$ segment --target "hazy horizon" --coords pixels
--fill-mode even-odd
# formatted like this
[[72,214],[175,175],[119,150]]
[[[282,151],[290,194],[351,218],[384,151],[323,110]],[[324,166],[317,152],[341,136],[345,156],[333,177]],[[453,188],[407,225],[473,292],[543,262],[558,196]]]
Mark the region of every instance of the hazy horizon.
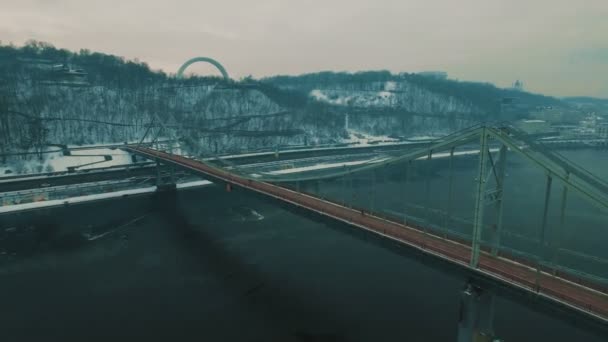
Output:
[[[436,0],[386,1],[341,0],[329,2],[314,1],[302,2],[276,0],[253,2],[234,0],[222,2],[180,0],[172,3],[137,0],[126,3],[115,1],[98,2],[69,0],[24,0],[3,4],[0,14],[0,42],[21,45],[31,39],[47,42],[59,48],[74,50],[87,49],[144,61],[153,69],[174,73],[185,60],[199,55],[219,59],[234,79],[250,75],[257,78],[282,74],[294,75],[322,71],[340,71],[387,70],[395,72],[445,71],[454,79],[495,83],[498,87],[508,87],[517,79],[523,80],[526,90],[553,96],[588,96],[608,98],[608,41],[604,35],[608,30],[608,4],[603,0],[590,0],[578,3],[563,0],[526,2],[522,0],[506,1],[467,0],[454,4]],[[210,66],[196,65],[191,70],[201,74],[216,73]]]

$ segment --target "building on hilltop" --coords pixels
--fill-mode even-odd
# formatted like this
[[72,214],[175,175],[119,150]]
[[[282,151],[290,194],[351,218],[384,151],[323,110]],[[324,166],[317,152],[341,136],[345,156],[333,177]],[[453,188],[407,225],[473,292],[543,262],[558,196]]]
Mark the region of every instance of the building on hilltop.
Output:
[[29,69],[32,76],[32,79],[44,85],[56,85],[79,86],[88,86],[87,74],[84,69],[65,63],[59,63],[50,59],[34,58],[18,58],[17,61]]
[[89,85],[87,78],[87,72],[80,68],[77,68],[68,64],[56,64],[51,67],[51,71],[48,78],[45,83],[48,84],[66,85],[73,86],[84,86]]
[[516,121],[515,126],[523,131],[529,134],[534,134],[534,135],[551,133],[552,130],[550,124],[544,120],[532,119],[525,120]]
[[524,86],[523,82],[518,79],[518,80],[515,81],[512,86],[512,89],[518,91],[524,91]]

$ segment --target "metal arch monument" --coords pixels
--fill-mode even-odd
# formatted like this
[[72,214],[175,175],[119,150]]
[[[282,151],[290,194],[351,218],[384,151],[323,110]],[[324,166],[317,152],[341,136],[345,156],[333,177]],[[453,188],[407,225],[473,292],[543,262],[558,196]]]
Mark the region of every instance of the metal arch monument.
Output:
[[195,57],[185,62],[179,69],[177,73],[177,77],[179,78],[183,78],[184,71],[192,64],[198,62],[206,62],[211,64],[217,68],[221,73],[225,81],[226,80],[230,80],[229,76],[225,68],[217,61],[211,58],[205,57]]

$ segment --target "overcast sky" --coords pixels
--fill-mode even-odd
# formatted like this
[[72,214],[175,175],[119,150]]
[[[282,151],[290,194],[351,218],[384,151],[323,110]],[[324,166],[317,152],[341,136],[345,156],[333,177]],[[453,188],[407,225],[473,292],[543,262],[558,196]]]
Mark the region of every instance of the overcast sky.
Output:
[[[95,0],[0,0],[0,41],[20,45],[30,39],[46,41],[56,46],[73,50],[86,48],[145,61],[154,69],[175,72],[183,61],[194,56],[206,56],[218,59],[233,77],[238,78],[251,74],[256,77],[278,74],[297,74],[324,70],[351,71],[375,69],[411,72],[430,70],[446,70],[452,78],[491,82],[506,87],[521,78],[528,90],[557,96],[576,95],[608,97],[608,0],[274,0]],[[199,66],[193,69],[201,73],[214,71],[209,67]]]

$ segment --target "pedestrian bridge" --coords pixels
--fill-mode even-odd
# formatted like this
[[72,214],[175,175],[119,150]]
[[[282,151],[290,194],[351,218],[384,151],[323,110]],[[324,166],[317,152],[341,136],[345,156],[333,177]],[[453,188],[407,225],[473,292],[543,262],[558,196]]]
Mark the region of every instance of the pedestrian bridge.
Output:
[[[560,155],[544,148],[513,128],[484,126],[480,125],[438,140],[431,146],[411,151],[371,164],[339,168],[323,173],[250,174],[239,171],[238,167],[217,161],[203,161],[143,146],[129,145],[127,150],[155,161],[185,169],[224,186],[227,191],[250,191],[296,209],[340,223],[356,232],[360,232],[413,252],[422,257],[462,273],[479,284],[490,284],[516,292],[565,312],[605,326],[608,322],[608,280],[605,273],[608,262],[600,255],[594,255],[594,251],[569,251],[586,262],[596,264],[595,272],[574,266],[561,264],[556,257],[562,250],[558,235],[550,233],[563,228],[566,220],[568,198],[573,195],[605,214],[608,212],[608,187],[607,183]],[[453,184],[465,181],[454,179],[452,162],[456,147],[477,147],[476,178],[472,180],[474,197],[471,234],[467,236],[454,233],[449,226],[459,221],[448,212],[428,211],[429,215],[442,216],[443,228],[429,220],[420,220],[406,211],[398,215],[388,215],[373,205],[363,205],[350,202],[342,197],[320,196],[318,191],[309,191],[302,188],[302,183],[323,181],[348,187],[355,175],[367,172],[372,177],[371,190],[377,199],[383,193],[376,193],[374,181],[378,173],[390,166],[396,167],[409,177],[414,161],[430,161],[440,154],[449,157],[450,181],[447,191],[450,202],[460,198],[468,198],[469,194],[456,193]],[[532,248],[518,250],[501,244],[508,232],[503,226],[504,197],[508,155],[515,155],[539,169],[545,176],[543,203],[539,205],[540,211],[521,214],[539,216],[538,238],[532,242]],[[549,214],[552,190],[556,185],[560,186],[558,214]],[[472,329],[491,330],[483,327],[474,327],[476,320],[461,318],[461,325]],[[358,194],[359,198],[373,195],[366,193]]]

